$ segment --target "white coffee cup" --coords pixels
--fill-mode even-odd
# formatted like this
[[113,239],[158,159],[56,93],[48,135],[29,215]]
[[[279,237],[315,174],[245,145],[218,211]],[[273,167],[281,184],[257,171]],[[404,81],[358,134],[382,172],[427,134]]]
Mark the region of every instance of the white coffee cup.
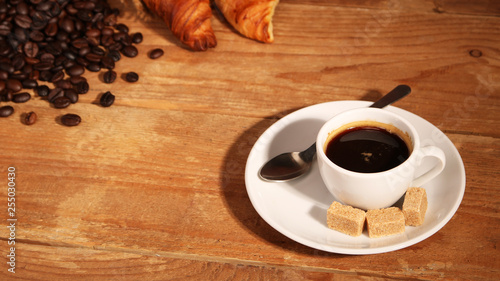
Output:
[[[444,153],[441,149],[435,146],[428,146],[422,147],[418,133],[412,124],[400,116],[387,110],[374,108],[359,108],[339,113],[324,124],[318,134],[316,143],[317,159],[321,176],[328,190],[342,203],[366,210],[389,207],[401,198],[409,187],[419,187],[436,177],[444,168],[446,161]],[[382,172],[368,173],[356,172],[345,169],[332,162],[325,154],[326,144],[337,134],[353,126],[366,126],[370,123],[375,126],[382,127],[389,131],[393,131],[406,141],[410,151],[409,157],[401,164],[391,169]],[[433,157],[437,159],[436,164],[423,174],[415,179],[415,172],[425,157]]]

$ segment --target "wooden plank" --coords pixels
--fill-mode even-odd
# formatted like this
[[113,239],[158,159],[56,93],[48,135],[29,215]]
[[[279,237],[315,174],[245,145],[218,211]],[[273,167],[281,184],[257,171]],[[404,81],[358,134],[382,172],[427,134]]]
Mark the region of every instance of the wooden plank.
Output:
[[107,251],[92,249],[60,246],[56,247],[44,245],[26,244],[20,244],[18,251],[20,256],[15,273],[10,273],[4,270],[0,271],[0,277],[4,280],[48,280],[52,281],[61,280],[190,280],[260,280],[264,279],[283,280],[335,280],[335,278],[346,276],[355,278],[359,280],[373,280],[371,277],[346,273],[318,272],[282,267],[263,266],[241,263],[235,261],[224,263],[211,261],[203,257],[195,257],[189,259],[166,256],[152,253],[148,254],[122,251]]
[[467,1],[463,0],[435,0],[434,2],[436,6],[435,11],[440,12],[458,14],[477,15],[500,16],[500,4],[498,1],[492,0]]

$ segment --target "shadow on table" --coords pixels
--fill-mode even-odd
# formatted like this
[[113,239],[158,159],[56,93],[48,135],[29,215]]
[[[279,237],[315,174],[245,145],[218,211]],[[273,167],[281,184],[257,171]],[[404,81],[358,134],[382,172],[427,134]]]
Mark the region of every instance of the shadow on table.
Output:
[[227,206],[234,217],[247,229],[256,236],[271,243],[290,250],[313,254],[314,250],[297,243],[278,232],[263,220],[254,208],[247,194],[245,184],[245,171],[246,161],[253,146],[262,133],[283,116],[298,109],[293,109],[285,113],[267,117],[245,131],[230,148],[227,153],[224,162],[224,166],[221,170],[221,191]]

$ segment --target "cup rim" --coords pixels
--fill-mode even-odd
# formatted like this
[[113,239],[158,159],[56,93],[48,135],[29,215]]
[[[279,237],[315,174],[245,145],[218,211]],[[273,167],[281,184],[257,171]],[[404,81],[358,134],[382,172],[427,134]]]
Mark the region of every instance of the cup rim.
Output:
[[[417,157],[415,151],[419,149],[420,143],[418,132],[414,126],[404,118],[397,114],[380,108],[365,107],[361,108],[350,109],[337,114],[323,124],[317,136],[316,143],[316,149],[318,157],[321,157],[325,164],[348,175],[363,177],[372,177],[384,175],[391,173],[395,170],[407,165]],[[327,127],[337,119],[343,115],[352,114],[356,113],[358,111],[372,111],[377,113],[386,114],[396,118],[407,126],[409,130],[403,130],[396,126],[399,129],[404,132],[408,133],[413,146],[410,154],[407,159],[395,167],[388,170],[377,172],[367,173],[352,171],[342,167],[336,164],[327,157],[323,147],[326,140],[322,140],[324,135],[329,133],[334,129],[327,129]],[[382,123],[387,123],[375,119],[363,118],[350,121],[347,124],[352,122],[369,120],[370,121],[376,121]]]

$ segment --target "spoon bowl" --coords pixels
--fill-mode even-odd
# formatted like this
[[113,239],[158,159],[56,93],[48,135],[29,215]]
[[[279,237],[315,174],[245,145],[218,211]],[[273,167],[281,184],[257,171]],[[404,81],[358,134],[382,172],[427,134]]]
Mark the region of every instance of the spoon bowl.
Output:
[[[295,179],[304,175],[309,171],[316,154],[316,144],[314,143],[304,151],[298,152],[291,152],[283,153],[273,158],[263,165],[259,171],[260,178],[267,181],[286,181]],[[383,108],[399,100],[407,95],[411,93],[411,88],[406,85],[398,85],[394,89],[372,104],[370,107],[379,108]]]

